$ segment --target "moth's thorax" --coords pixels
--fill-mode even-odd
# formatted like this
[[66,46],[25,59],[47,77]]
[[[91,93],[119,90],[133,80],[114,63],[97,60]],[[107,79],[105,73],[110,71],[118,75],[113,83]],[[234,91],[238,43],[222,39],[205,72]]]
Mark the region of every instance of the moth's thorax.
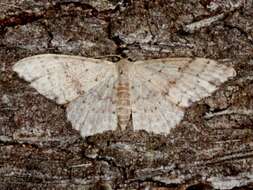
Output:
[[127,59],[124,59],[120,60],[120,61],[115,64],[117,64],[118,74],[122,76],[120,77],[123,78],[121,77],[125,75],[129,75],[128,74],[129,61]]
[[128,125],[130,120],[131,110],[130,102],[129,83],[129,68],[128,70],[129,65],[128,61],[125,59],[120,60],[122,61],[117,62],[118,80],[116,90],[117,88],[117,113],[118,123],[121,129],[124,130]]

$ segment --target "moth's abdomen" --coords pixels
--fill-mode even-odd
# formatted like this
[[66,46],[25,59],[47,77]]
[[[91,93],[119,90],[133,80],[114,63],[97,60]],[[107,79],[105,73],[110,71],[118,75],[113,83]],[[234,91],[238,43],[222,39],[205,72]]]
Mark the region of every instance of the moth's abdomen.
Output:
[[129,86],[128,71],[128,67],[127,63],[126,63],[122,62],[124,63],[119,63],[118,66],[119,78],[116,89],[117,91],[117,115],[118,123],[121,129],[124,130],[125,130],[129,123],[130,119],[131,112],[130,99]]
[[125,83],[119,82],[117,86],[117,113],[118,123],[121,129],[124,130],[127,126],[129,122],[130,118],[131,111],[130,104],[129,84],[128,82],[123,82]]

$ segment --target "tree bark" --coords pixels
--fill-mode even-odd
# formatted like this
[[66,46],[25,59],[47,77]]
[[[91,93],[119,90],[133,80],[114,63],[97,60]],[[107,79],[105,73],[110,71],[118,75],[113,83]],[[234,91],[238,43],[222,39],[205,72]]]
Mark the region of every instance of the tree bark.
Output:
[[[214,1],[206,0],[172,1],[156,0],[152,1],[140,0],[133,1],[129,0],[76,0],[10,1],[0,0],[0,144],[0,189],[160,189],[253,189],[253,58],[253,1]],[[206,57],[233,65],[238,75],[224,84],[211,96],[196,103],[188,109],[182,122],[166,136],[150,134],[146,132],[120,131],[109,132],[82,139],[66,119],[64,106],[60,106],[42,96],[12,71],[12,66],[21,58],[42,53],[57,53],[95,57],[110,55],[120,55],[134,60],[170,57]]]

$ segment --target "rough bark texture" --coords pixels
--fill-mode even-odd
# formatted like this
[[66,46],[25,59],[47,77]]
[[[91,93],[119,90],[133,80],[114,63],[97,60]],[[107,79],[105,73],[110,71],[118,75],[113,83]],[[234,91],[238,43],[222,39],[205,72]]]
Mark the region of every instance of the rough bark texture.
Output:
[[[253,38],[253,2],[249,0],[192,0],[186,1],[160,0],[53,0],[0,0],[0,167],[0,189],[148,189],[253,189]],[[109,132],[84,139],[74,130],[66,119],[64,106],[58,106],[38,93],[14,73],[11,68],[16,61],[22,58],[41,53],[59,53],[95,57],[113,54],[121,55],[135,59],[142,59],[178,56],[192,56],[205,57],[228,62],[235,66],[238,76],[227,82],[214,94],[189,108],[183,121],[167,136],[149,134],[145,132]]]

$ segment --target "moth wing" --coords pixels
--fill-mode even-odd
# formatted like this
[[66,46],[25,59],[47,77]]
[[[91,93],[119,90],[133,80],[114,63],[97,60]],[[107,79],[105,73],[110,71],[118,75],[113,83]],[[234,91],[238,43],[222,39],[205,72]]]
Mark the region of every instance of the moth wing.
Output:
[[13,66],[13,70],[18,73],[19,76],[29,82],[31,82],[31,86],[35,88],[38,92],[42,94],[48,98],[54,100],[59,104],[64,104],[69,102],[88,91],[92,88],[108,78],[113,73],[115,69],[115,65],[111,62],[102,60],[87,58],[76,56],[61,55],[51,54],[43,54],[25,58],[19,61]]
[[[147,75],[149,74],[145,72],[145,69],[133,66],[129,73],[130,83],[130,100],[132,108],[132,116],[133,126],[134,130],[141,130],[143,129],[149,132],[153,132],[158,134],[161,133],[169,133],[170,130],[181,121],[184,115],[184,110],[176,105],[175,103],[170,101],[168,97],[164,96],[159,87],[152,83],[148,80],[151,76]],[[138,68],[138,70],[135,69]]]
[[216,61],[210,59],[200,58],[169,58],[165,59],[156,59],[145,61],[139,61],[135,62],[135,66],[133,67],[140,75],[144,75],[145,80],[149,81],[159,88],[161,92],[165,93],[168,98],[176,104],[181,107],[189,107],[192,103],[197,101],[203,98],[208,96],[217,89],[220,85],[231,77],[235,76],[236,74],[235,70],[231,67],[217,63]]
[[182,119],[184,115],[184,110],[178,106],[162,95],[157,87],[150,83],[142,79],[142,77],[136,76],[135,80],[131,81],[131,98],[132,114],[133,126],[134,130],[141,130],[143,129],[149,132],[160,133],[169,133],[170,129],[179,123]]
[[225,81],[230,77],[236,76],[235,70],[231,67],[218,64],[216,61],[202,58],[171,58],[169,59],[157,59],[145,61],[136,61],[131,67],[129,78],[130,78],[131,92],[132,116],[134,129],[137,130],[143,129],[157,133],[167,133],[180,122],[184,115],[184,108],[189,107],[192,103],[210,95],[213,92]]
[[105,80],[89,90],[87,93],[79,97],[73,101],[68,104],[67,109],[67,116],[68,120],[72,123],[72,125],[75,129],[80,131],[82,137],[84,137],[110,130],[114,130],[117,128],[117,124],[116,103],[117,95],[115,86],[117,81],[117,74],[115,70],[115,73],[111,73],[110,77]]

